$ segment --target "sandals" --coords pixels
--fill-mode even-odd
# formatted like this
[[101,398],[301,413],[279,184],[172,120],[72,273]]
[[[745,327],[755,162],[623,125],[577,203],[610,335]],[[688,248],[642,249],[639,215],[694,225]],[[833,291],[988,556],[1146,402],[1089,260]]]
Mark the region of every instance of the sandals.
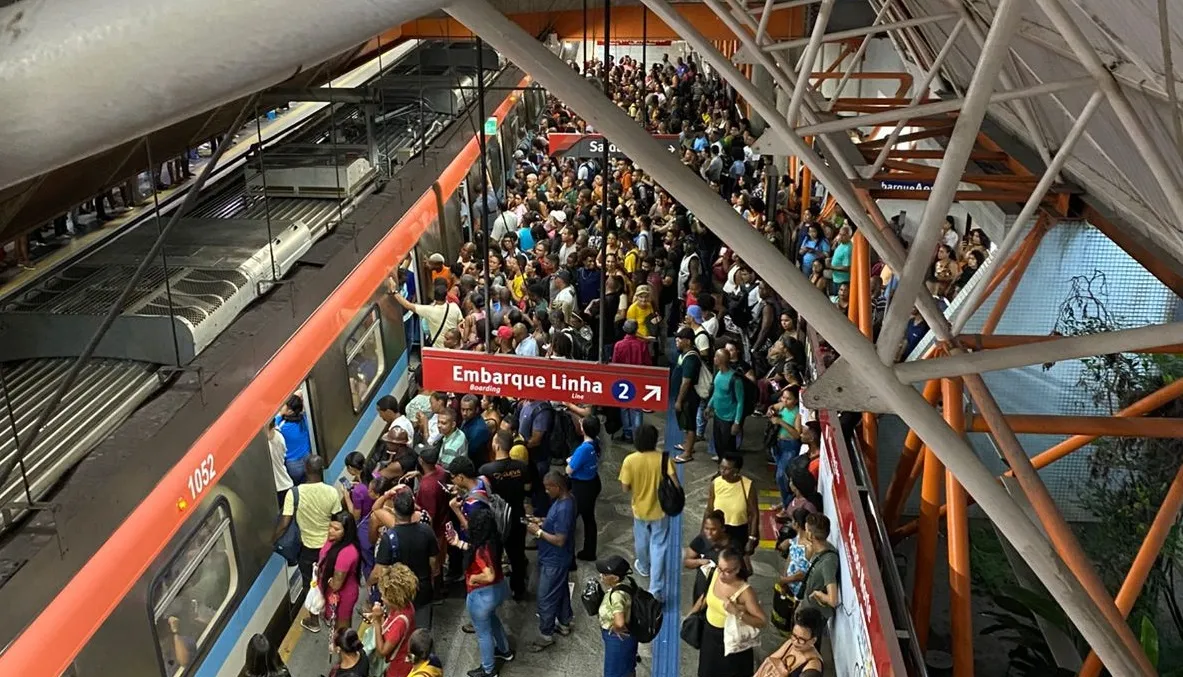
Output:
[[690,462],[693,460],[693,457],[688,457],[681,455],[677,455],[673,460],[675,463],[682,464]]

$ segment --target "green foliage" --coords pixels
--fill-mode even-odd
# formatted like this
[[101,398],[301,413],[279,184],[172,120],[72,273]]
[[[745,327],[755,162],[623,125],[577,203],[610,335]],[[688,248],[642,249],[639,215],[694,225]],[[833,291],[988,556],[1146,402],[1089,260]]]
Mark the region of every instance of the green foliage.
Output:
[[1016,582],[1011,568],[1002,546],[994,529],[988,522],[983,520],[970,523],[970,562],[971,580],[976,593],[988,597],[992,596],[1003,591],[1006,586],[1014,586]]
[[1026,677],[1057,677],[1075,674],[1059,667],[1045,641],[1036,619],[1071,632],[1067,619],[1060,607],[1047,595],[1012,585],[991,596],[994,605],[1003,611],[987,611],[982,614],[995,622],[982,630],[982,634],[998,636],[1005,639],[1010,646],[1008,653],[1008,674]]
[[[1104,437],[1094,441],[1088,463],[1088,474],[1076,489],[1080,504],[1098,518],[1095,523],[1076,525],[1083,546],[1112,593],[1118,590],[1183,461],[1183,440]],[[1183,359],[1179,355],[1118,353],[1084,358],[1077,386],[1093,406],[1112,414],[1183,376]],[[1182,554],[1179,526],[1175,524],[1129,617],[1134,622],[1141,617],[1140,632],[1148,655],[1152,647],[1157,660],[1160,637],[1152,621],[1161,612],[1169,614],[1175,630],[1168,643],[1176,646],[1183,637],[1183,615],[1176,602],[1174,584],[1176,563]],[[1054,332],[1068,336],[1085,335],[1128,328],[1126,320],[1108,307],[1108,285],[1102,272],[1072,277],[1070,292],[1061,305]],[[1183,417],[1183,406],[1175,401],[1148,415],[1163,417]],[[1163,651],[1164,659],[1178,652]]]
[[1157,630],[1150,618],[1146,616],[1142,616],[1140,632],[1140,643],[1149,661],[1156,670],[1159,664],[1159,642]]

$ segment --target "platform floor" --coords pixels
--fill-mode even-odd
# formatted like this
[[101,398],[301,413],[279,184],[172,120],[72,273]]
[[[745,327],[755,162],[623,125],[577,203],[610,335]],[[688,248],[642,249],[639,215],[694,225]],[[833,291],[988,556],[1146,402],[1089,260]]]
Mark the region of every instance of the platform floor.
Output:
[[[530,597],[524,602],[507,601],[499,612],[517,657],[502,668],[501,675],[593,677],[602,673],[602,642],[596,621],[583,612],[577,599],[572,600],[576,618],[574,631],[569,637],[556,637],[557,644],[540,653],[529,653],[525,647],[538,636],[534,580],[530,580]],[[600,530],[598,556],[617,554],[633,561],[632,519],[629,501],[617,480],[622,459],[632,450],[629,445],[613,442],[606,450],[599,470],[604,488],[597,502],[597,521]],[[461,627],[466,621],[462,589],[434,608],[432,629],[437,651],[443,662],[446,675],[461,675],[480,664],[475,636],[463,633]],[[327,675],[330,669],[329,632],[307,633],[296,619],[279,650],[294,675],[309,676]],[[705,452],[705,444],[700,442],[694,462],[682,465],[687,498],[679,550],[699,533],[701,517],[705,508],[709,484],[717,468]],[[760,440],[761,421],[749,421],[745,434],[745,474],[754,479],[762,505],[776,502],[775,484],[762,452],[754,449],[754,440]],[[766,612],[770,612],[773,578],[784,560],[768,545],[762,545],[753,558],[755,573],[750,582],[757,590]],[[675,618],[668,612],[664,623],[677,625],[692,603],[693,572],[683,570],[681,581],[681,613]],[[763,644],[757,651],[757,663],[778,647],[784,639],[770,626],[762,632]],[[678,675],[697,675],[697,653],[682,643]],[[637,677],[650,677],[652,669],[652,645],[642,645]],[[585,580],[596,575],[592,562],[578,562],[579,570],[570,577],[578,591]],[[666,426],[665,416],[651,413],[645,419],[664,430]],[[528,551],[532,572],[536,552]],[[582,543],[582,524],[576,542]]]

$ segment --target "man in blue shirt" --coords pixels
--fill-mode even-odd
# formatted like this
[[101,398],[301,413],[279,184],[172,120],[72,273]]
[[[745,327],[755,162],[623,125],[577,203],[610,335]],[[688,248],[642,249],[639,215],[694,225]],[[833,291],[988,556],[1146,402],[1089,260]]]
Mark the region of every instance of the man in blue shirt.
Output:
[[731,367],[730,356],[726,349],[720,349],[715,352],[714,360],[715,374],[707,413],[708,417],[713,417],[712,432],[716,452],[719,458],[733,455],[737,452],[736,441],[740,431],[744,400],[744,386],[741,380],[744,377]]
[[529,646],[530,652],[539,652],[553,645],[555,631],[564,636],[570,634],[573,616],[568,585],[569,572],[574,563],[574,534],[576,514],[576,503],[569,491],[567,476],[556,470],[550,470],[543,479],[545,491],[552,501],[544,521],[532,517],[529,527],[530,533],[537,538],[538,594],[539,638]]
[[486,423],[481,415],[480,398],[472,394],[467,394],[461,400],[460,408],[462,420],[461,429],[467,441],[467,453],[475,466],[479,467],[488,461],[488,450],[491,434]]

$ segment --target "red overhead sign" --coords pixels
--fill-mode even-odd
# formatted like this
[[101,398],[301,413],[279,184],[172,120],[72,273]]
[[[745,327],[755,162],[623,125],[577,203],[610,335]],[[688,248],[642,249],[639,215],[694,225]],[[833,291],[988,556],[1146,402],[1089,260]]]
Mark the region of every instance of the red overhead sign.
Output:
[[[551,132],[547,137],[550,154],[567,156],[579,158],[599,158],[603,155],[605,139],[601,134],[586,134]],[[677,152],[680,146],[679,134],[651,134],[653,138],[665,145],[668,151],[672,153]],[[613,159],[626,158],[625,154],[609,141],[608,146],[609,154]]]
[[599,363],[571,360],[498,355],[424,347],[422,351],[423,387],[435,391],[454,392],[626,408],[662,410],[668,407],[669,371],[663,368]]

